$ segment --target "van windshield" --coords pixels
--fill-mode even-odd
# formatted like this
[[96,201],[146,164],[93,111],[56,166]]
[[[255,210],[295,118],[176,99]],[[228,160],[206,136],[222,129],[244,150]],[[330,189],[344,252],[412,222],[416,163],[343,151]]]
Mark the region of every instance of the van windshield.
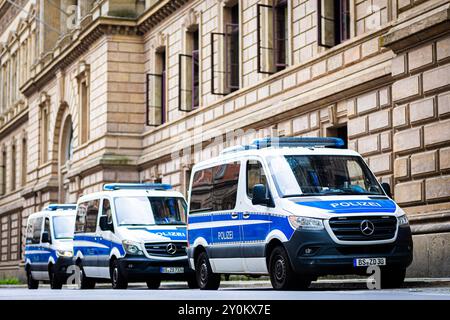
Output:
[[115,200],[115,209],[118,225],[184,225],[186,220],[186,205],[184,199],[173,197],[117,197]]
[[75,223],[75,215],[73,216],[54,216],[53,219],[53,228],[54,238],[57,239],[73,239],[74,235]]
[[344,195],[385,195],[377,181],[364,162],[360,157],[356,156],[320,155],[288,155],[286,156],[275,156],[268,159],[270,170],[280,197],[313,196]]

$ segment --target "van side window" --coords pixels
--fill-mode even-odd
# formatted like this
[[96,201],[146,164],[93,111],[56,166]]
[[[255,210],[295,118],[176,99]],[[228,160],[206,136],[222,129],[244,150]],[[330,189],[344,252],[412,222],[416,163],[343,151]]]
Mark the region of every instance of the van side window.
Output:
[[234,209],[236,205],[237,192],[238,186],[240,167],[240,162],[234,162],[232,163],[224,164],[219,166],[213,167],[213,205],[214,211],[229,210]]
[[33,227],[31,243],[34,244],[39,244],[41,239],[42,226],[43,218],[41,217],[37,218],[33,221]]
[[49,238],[48,238],[51,242],[51,237],[50,224],[50,220],[49,218],[45,218],[44,225],[44,232],[47,232]]
[[29,219],[28,222],[26,232],[26,244],[33,244],[34,226],[34,225],[36,218],[31,218],[33,219]]
[[104,199],[103,202],[102,214],[103,216],[107,216],[107,220],[108,224],[112,224],[113,222],[112,216],[111,207],[109,199]]
[[234,162],[197,171],[194,175],[191,191],[190,208],[190,213],[193,213],[203,211],[212,211],[229,210],[234,208],[236,204],[237,192],[239,178],[240,162]]
[[96,231],[97,218],[99,210],[99,200],[97,199],[78,204],[78,206],[75,227],[75,233],[92,233]]
[[267,189],[267,179],[263,169],[262,165],[259,161],[253,160],[249,160],[247,163],[246,173],[247,177],[247,194],[251,199],[253,196],[253,187],[257,184],[262,184],[266,186],[266,191]]
[[213,209],[212,202],[212,191],[213,187],[212,182],[212,168],[205,169],[195,172],[193,179],[191,191],[190,206],[190,213],[195,212],[211,210]]

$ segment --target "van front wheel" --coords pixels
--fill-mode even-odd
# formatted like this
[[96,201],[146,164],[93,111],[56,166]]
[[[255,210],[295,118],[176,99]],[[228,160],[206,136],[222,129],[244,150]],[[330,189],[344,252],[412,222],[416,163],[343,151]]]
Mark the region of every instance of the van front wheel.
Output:
[[62,289],[63,283],[55,272],[54,268],[55,268],[54,266],[50,266],[49,271],[49,277],[50,285],[51,289]]
[[128,285],[128,282],[120,267],[119,262],[118,260],[114,260],[111,267],[111,280],[113,289],[127,289]]
[[217,290],[220,285],[220,274],[213,273],[212,270],[207,253],[205,252],[201,252],[197,260],[196,269],[196,274],[198,285],[201,290]]
[[293,288],[297,286],[305,287],[305,284],[301,285],[300,284],[291,266],[287,253],[283,247],[279,246],[272,251],[270,256],[269,265],[270,280],[272,285],[275,290],[285,290]]
[[161,283],[161,279],[159,278],[151,278],[153,279],[148,279],[146,282],[148,289],[157,289],[159,288]]
[[27,283],[28,289],[38,289],[39,285],[39,281],[33,279],[30,268],[29,270],[28,268],[27,273]]
[[382,269],[381,272],[381,288],[384,289],[391,289],[400,288],[402,285],[404,281],[406,273],[406,269]]

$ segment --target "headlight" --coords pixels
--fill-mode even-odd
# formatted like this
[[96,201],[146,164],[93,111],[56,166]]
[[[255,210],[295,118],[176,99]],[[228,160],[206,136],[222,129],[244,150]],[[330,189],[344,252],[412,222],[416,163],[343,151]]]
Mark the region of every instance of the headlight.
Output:
[[406,215],[401,215],[403,216],[400,216],[396,219],[398,219],[398,224],[399,226],[404,225],[408,225],[409,223],[409,222]]
[[320,219],[304,217],[301,217],[293,215],[289,217],[289,221],[291,225],[294,229],[315,230],[321,230],[324,228],[323,221]]
[[58,257],[65,257],[69,258],[73,256],[73,252],[69,250],[56,250],[56,253]]
[[124,240],[122,243],[124,249],[127,254],[136,255],[143,255],[143,251],[140,248],[140,247],[139,243],[127,240]]

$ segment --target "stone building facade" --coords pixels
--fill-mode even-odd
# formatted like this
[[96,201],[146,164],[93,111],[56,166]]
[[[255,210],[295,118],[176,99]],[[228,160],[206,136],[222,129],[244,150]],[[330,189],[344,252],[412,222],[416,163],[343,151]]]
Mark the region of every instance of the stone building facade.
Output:
[[361,153],[380,180],[391,184],[395,200],[407,211],[414,234],[415,262],[408,272],[412,276],[450,276],[450,2],[441,0],[160,0],[27,0],[14,1],[0,0],[0,276],[21,275],[24,226],[28,215],[53,202],[76,202],[79,195],[100,190],[105,182],[163,181],[185,193],[193,163],[219,153],[223,147],[265,136],[338,136],[345,139],[348,147]]

